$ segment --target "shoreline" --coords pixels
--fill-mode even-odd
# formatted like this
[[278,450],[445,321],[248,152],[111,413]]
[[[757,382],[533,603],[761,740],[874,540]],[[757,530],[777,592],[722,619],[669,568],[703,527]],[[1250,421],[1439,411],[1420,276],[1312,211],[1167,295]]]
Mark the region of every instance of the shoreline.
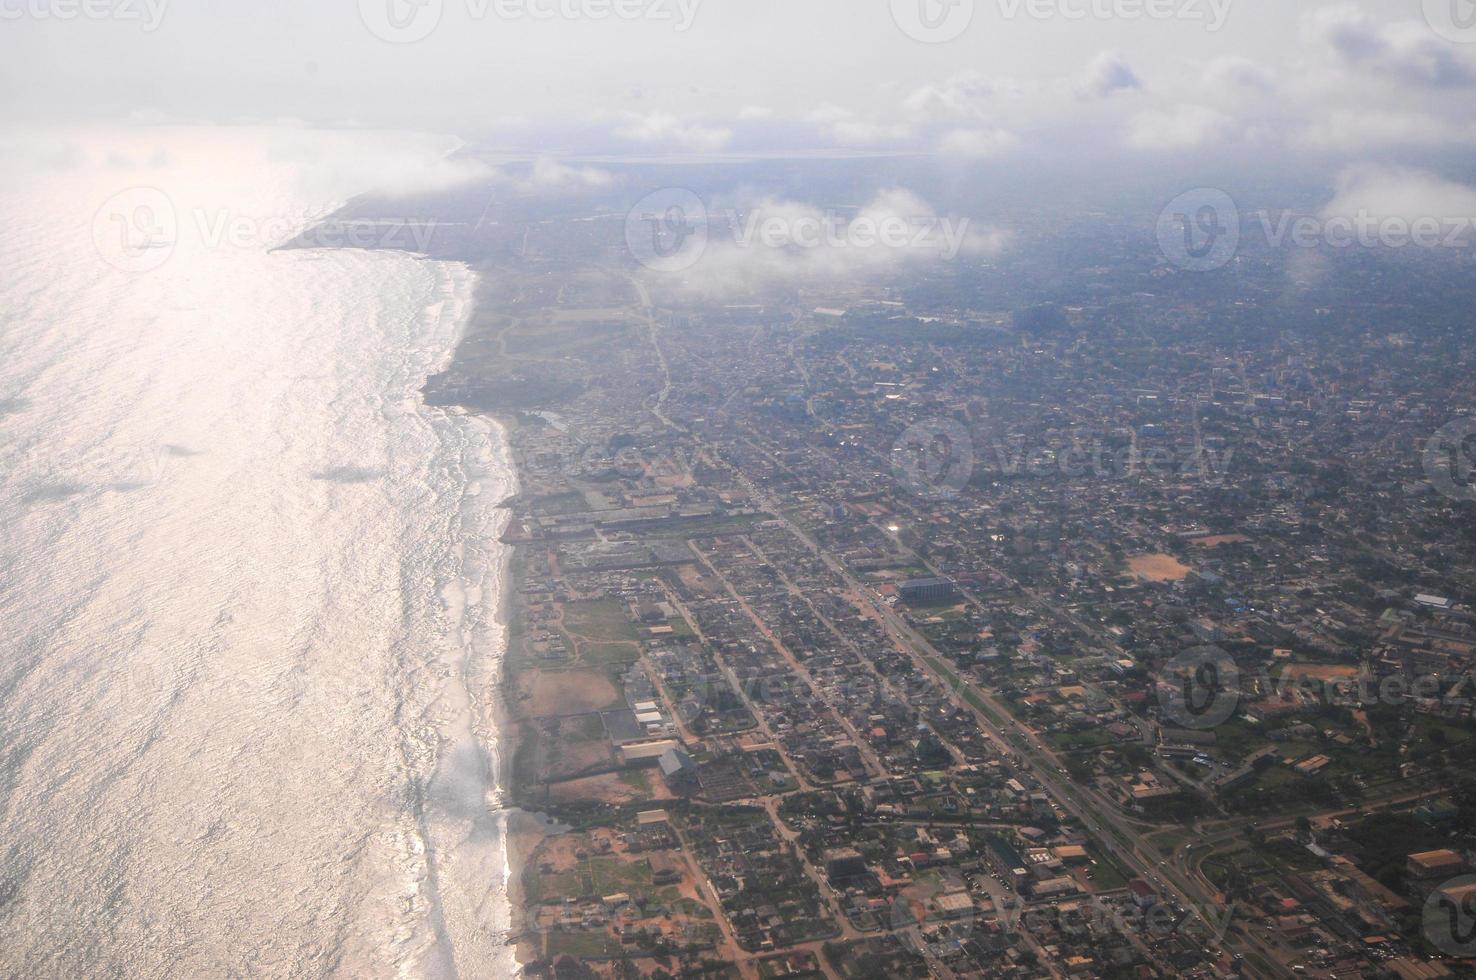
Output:
[[[503,879],[501,885],[507,904],[503,946],[509,947],[519,975],[532,957],[526,939],[532,923],[526,903],[524,872],[554,823],[535,811],[523,808],[516,784],[516,760],[521,744],[521,723],[513,710],[519,673],[512,663],[520,575],[517,546],[506,538],[522,488],[523,477],[515,446],[515,433],[521,426],[516,412],[499,411],[466,399],[437,397],[437,380],[461,369],[468,345],[482,335],[482,315],[497,306],[485,302],[489,289],[484,268],[471,258],[395,247],[389,250],[448,269],[453,278],[465,277],[466,289],[444,298],[443,317],[453,302],[460,304],[450,340],[414,386],[421,410],[432,424],[458,424],[457,417],[485,427],[491,453],[485,463],[505,467],[507,480],[485,504],[489,518],[476,546],[497,551],[487,571],[496,578],[498,595],[483,608],[493,621],[482,625],[483,634],[474,641],[474,660],[467,663],[470,685],[467,692],[493,737],[476,736],[490,766],[487,814],[501,823]],[[352,214],[355,208],[375,201],[372,192],[338,201],[305,220],[300,229],[270,250],[277,251],[314,250],[299,240],[319,223]],[[491,474],[466,479],[466,486],[480,482],[485,492]],[[495,650],[495,663],[482,659]]]
[[513,517],[509,504],[519,496],[521,475],[515,459],[509,419],[468,405],[429,398],[432,379],[454,366],[464,343],[474,334],[484,278],[474,264],[463,260],[416,256],[448,268],[453,279],[463,279],[465,287],[442,299],[442,316],[448,316],[456,303],[454,329],[449,343],[415,388],[422,411],[431,425],[481,429],[486,438],[485,456],[462,459],[478,469],[463,473],[463,495],[484,496],[484,517],[478,527],[465,527],[460,548],[480,550],[490,558],[481,582],[491,582],[498,592],[495,597],[484,596],[482,608],[486,618],[469,638],[468,658],[461,666],[472,710],[470,733],[489,762],[487,813],[501,823],[502,890],[507,906],[501,946],[508,949],[520,973],[526,961],[521,938],[529,925],[524,906],[523,871],[543,837],[539,818],[520,807],[512,783],[518,743],[518,724],[511,709],[508,692],[513,675],[507,662],[512,647],[517,575],[514,546],[504,539]]
[[[519,747],[519,723],[512,710],[512,695],[518,674],[510,663],[515,639],[516,597],[520,580],[516,546],[505,538],[514,518],[512,506],[521,493],[521,475],[516,459],[513,436],[518,421],[496,412],[490,412],[464,403],[432,401],[429,397],[433,379],[440,372],[433,372],[422,382],[419,392],[424,407],[451,415],[461,414],[487,425],[497,459],[505,465],[510,482],[499,490],[503,496],[488,507],[499,514],[484,545],[497,550],[495,565],[499,593],[494,604],[495,629],[501,629],[501,653],[486,694],[486,712],[498,735],[492,756],[492,784],[503,816],[504,888],[509,908],[506,941],[520,970],[532,959],[525,938],[530,925],[523,876],[530,860],[547,836],[544,820],[536,813],[522,808],[514,783],[515,760]],[[455,369],[462,346],[475,334],[479,299],[486,280],[472,263],[458,260],[439,260],[464,268],[471,282],[470,297],[449,354],[442,360],[440,371]]]
[[491,508],[503,513],[494,544],[500,551],[497,563],[500,588],[495,612],[503,634],[503,648],[488,709],[498,732],[494,777],[502,802],[505,869],[504,886],[510,907],[506,941],[520,970],[539,958],[540,951],[530,948],[530,936],[535,934],[523,875],[542,844],[557,833],[558,819],[545,813],[526,808],[516,780],[516,759],[521,743],[521,720],[516,717],[513,708],[520,671],[513,665],[512,654],[516,640],[515,619],[519,615],[517,598],[522,577],[518,545],[506,539],[521,492],[520,472],[516,462],[513,435],[520,423],[502,414],[459,405],[453,409],[486,422],[500,444],[512,481],[509,492]]
[[[520,476],[515,457],[511,429],[516,423],[505,418],[463,407],[464,411],[488,422],[502,449],[512,482],[505,497],[493,506],[504,514],[497,532],[499,594],[496,605],[497,618],[503,633],[502,656],[492,688],[492,702],[489,707],[499,734],[494,777],[506,817],[503,826],[506,876],[504,886],[510,907],[507,940],[520,970],[529,962],[524,936],[529,927],[523,876],[530,860],[547,835],[537,815],[520,807],[513,784],[514,762],[519,746],[517,721],[513,718],[509,695],[516,676],[510,662],[514,640],[513,618],[516,614],[515,598],[519,580],[515,545],[506,541],[506,532],[512,521],[511,503],[520,493]],[[476,303],[467,317],[466,329],[470,333]],[[473,271],[479,289],[483,280]]]
[[[589,633],[566,632],[567,622],[551,627],[547,607],[580,600],[550,597],[545,581],[565,573],[546,567],[551,538],[538,532],[538,501],[576,492],[584,477],[566,467],[609,444],[609,432],[600,426],[573,434],[540,406],[567,382],[538,369],[529,371],[527,360],[508,348],[508,334],[526,321],[526,313],[511,301],[498,265],[477,266],[479,292],[453,356],[426,381],[421,393],[429,405],[478,417],[495,427],[516,480],[515,488],[496,506],[507,513],[500,540],[502,585],[497,611],[507,638],[497,685],[498,777],[502,782],[510,926],[507,939],[521,972],[571,952],[568,942],[581,933],[540,926],[549,903],[530,871],[546,846],[555,866],[571,857],[550,842],[607,827],[612,816],[634,821],[639,812],[685,812],[685,804],[650,767],[631,767],[607,733],[602,753],[584,745],[589,741],[539,723],[550,718],[594,718],[627,704],[617,670],[644,663],[644,643],[620,602],[617,646],[629,643],[631,659],[601,660],[611,655],[610,644],[601,645],[599,624],[587,624]],[[684,923],[708,935],[709,949],[740,955],[704,892],[692,891],[685,899],[705,908]],[[567,640],[570,658],[546,657],[550,628]],[[620,957],[619,946],[602,951],[578,950],[573,954],[600,962]],[[547,457],[551,439],[563,459],[551,464]],[[585,779],[605,780],[601,785],[571,790]],[[587,594],[582,599],[586,612],[602,600]],[[665,692],[655,694],[675,718]],[[585,659],[585,646],[596,648],[596,659]],[[691,865],[681,862],[678,874],[687,875]],[[565,786],[563,793],[549,794],[551,786]]]

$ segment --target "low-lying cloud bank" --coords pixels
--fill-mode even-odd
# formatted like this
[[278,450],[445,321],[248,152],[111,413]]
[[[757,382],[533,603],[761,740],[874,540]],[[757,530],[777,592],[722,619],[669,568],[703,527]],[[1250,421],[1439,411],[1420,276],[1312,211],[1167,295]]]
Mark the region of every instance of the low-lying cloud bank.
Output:
[[681,250],[666,258],[658,275],[688,291],[712,295],[728,295],[779,287],[880,279],[920,269],[926,264],[984,260],[998,255],[1008,246],[1009,233],[971,218],[940,214],[933,206],[908,190],[896,188],[881,192],[867,204],[852,211],[827,210],[808,203],[769,198],[744,208],[708,211],[698,233],[688,237]]

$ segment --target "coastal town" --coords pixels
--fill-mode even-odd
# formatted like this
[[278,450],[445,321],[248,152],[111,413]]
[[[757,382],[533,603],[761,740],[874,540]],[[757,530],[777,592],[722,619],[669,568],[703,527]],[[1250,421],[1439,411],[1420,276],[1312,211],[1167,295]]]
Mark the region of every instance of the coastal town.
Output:
[[[1000,269],[970,270],[1006,297],[993,304],[942,265],[899,283],[808,284],[716,300],[618,255],[618,215],[533,225],[481,266],[485,296],[453,366],[430,381],[428,398],[502,419],[520,476],[504,539],[515,549],[504,698],[512,725],[511,800],[544,827],[521,860],[519,954],[530,976],[1437,977],[1461,973],[1476,947],[1442,916],[1475,891],[1476,794],[1465,776],[1475,755],[1472,495],[1438,467],[1455,407],[1472,404],[1470,351],[1432,329],[1417,337],[1339,305],[1284,311],[1275,256],[1247,256],[1233,298],[1159,262],[1078,304],[1018,305]],[[1337,324],[1336,339],[1256,326],[1274,313]]]
[[0,216],[0,980],[1476,980],[1476,0],[1,0]]

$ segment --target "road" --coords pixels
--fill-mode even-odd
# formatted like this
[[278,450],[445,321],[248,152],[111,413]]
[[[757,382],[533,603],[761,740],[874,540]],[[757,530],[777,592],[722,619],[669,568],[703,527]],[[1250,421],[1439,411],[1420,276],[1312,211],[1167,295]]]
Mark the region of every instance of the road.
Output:
[[[982,730],[1004,756],[1018,759],[1048,794],[1124,868],[1151,884],[1162,895],[1197,918],[1208,936],[1223,935],[1226,948],[1242,956],[1259,976],[1292,977],[1289,951],[1273,947],[1241,922],[1224,923],[1225,908],[1217,889],[1202,873],[1202,864],[1210,855],[1232,851],[1249,820],[1228,820],[1204,825],[1208,837],[1164,858],[1150,840],[1151,833],[1162,827],[1130,816],[1091,788],[1078,786],[1070,780],[1059,756],[1036,732],[1015,722],[1010,711],[990,692],[962,679],[912,626],[869,587],[854,578],[844,564],[785,516],[781,503],[761,491],[738,468],[729,466],[754,503],[778,520],[843,582],[852,594],[867,603],[882,627],[919,668],[953,694],[956,704],[974,713]],[[1114,640],[1043,594],[1012,584],[1038,612],[1099,642],[1120,656],[1127,655]],[[665,382],[651,411],[670,429],[692,435],[664,414],[672,384],[656,317],[645,285],[633,279]],[[714,461],[723,459],[716,447],[697,439],[698,446]],[[1296,815],[1263,826],[1267,830],[1295,823]],[[781,650],[802,678],[808,675],[788,651]],[[917,561],[937,574],[938,570],[919,556]],[[970,602],[979,607],[979,597],[964,593]],[[735,599],[739,598],[725,580],[724,584]],[[1007,583],[1013,580],[994,569]],[[866,760],[877,766],[874,755]]]
[[[1220,931],[1210,911],[1219,909],[1219,895],[1172,868],[1152,850],[1145,853],[1141,840],[1145,828],[1154,826],[1128,817],[1096,794],[1072,783],[1058,757],[1030,729],[1015,725],[1007,735],[999,723],[1010,724],[1011,713],[988,692],[967,683],[942,660],[923,637],[870,589],[855,579],[839,560],[825,552],[810,536],[784,516],[782,508],[740,475],[751,497],[757,501],[835,572],[856,595],[869,597],[876,613],[902,649],[909,653],[918,667],[934,677],[944,689],[963,694],[961,706],[973,711],[982,728],[1004,755],[1019,757],[1043,788],[1122,865],[1195,916],[1210,936]],[[1293,977],[1292,971],[1272,958],[1263,975]],[[1232,951],[1261,957],[1266,954],[1250,941],[1251,949]]]

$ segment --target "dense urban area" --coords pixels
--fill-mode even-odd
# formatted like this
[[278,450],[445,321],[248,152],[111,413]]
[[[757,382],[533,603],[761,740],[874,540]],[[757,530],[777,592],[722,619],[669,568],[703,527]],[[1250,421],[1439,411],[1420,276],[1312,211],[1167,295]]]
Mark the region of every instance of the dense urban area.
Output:
[[1440,977],[1465,972],[1476,955],[1467,903],[1476,897],[1473,695],[1476,497],[1462,479],[1476,371],[1461,331],[1469,303],[1444,286],[1470,274],[1470,255],[1288,254],[1247,244],[1225,268],[1201,273],[1168,262],[1153,240],[1153,223],[1088,214],[1043,219],[1003,257],[915,262],[891,273],[705,289],[701,269],[655,272],[632,258],[619,202],[588,201],[540,215],[488,206],[441,249],[476,261],[484,282],[472,328],[427,397],[503,420],[519,471],[519,494],[507,503],[515,580],[504,694],[517,745],[510,772],[512,799],[544,823],[523,857],[521,953],[528,974],[565,977]]

